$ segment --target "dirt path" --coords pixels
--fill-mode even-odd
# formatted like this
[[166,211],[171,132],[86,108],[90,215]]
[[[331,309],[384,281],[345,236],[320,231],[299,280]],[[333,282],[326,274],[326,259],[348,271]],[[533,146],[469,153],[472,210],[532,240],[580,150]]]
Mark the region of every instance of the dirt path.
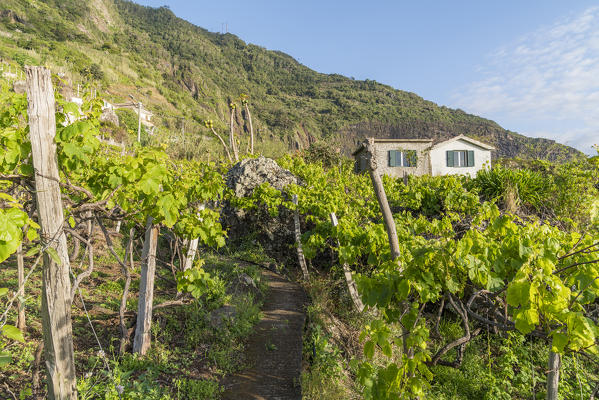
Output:
[[298,284],[289,281],[277,274],[269,271],[263,271],[263,277],[269,280],[269,291],[263,307],[263,317],[256,326],[255,331],[249,339],[246,356],[250,368],[225,378],[223,384],[225,388],[223,399],[290,400],[301,399],[301,390],[300,381],[302,354],[302,336],[305,319],[305,312],[304,308],[307,300],[305,293]]

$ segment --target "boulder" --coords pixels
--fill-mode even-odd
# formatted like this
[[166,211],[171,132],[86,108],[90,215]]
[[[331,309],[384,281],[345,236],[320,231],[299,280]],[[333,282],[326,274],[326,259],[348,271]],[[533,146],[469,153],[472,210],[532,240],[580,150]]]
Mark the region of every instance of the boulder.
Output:
[[26,81],[22,80],[18,80],[13,83],[13,89],[15,93],[20,94],[25,93],[26,91]]
[[248,275],[244,273],[241,273],[234,282],[233,288],[233,292],[239,294],[251,294],[255,298],[261,298],[261,293],[255,282],[253,278]]
[[272,159],[263,157],[259,157],[254,159],[250,158],[242,160],[231,168],[226,175],[226,185],[233,190],[237,197],[243,197],[250,196],[256,187],[266,182],[281,192],[288,185],[294,183],[298,183],[298,179],[289,171],[282,168]]
[[235,307],[230,305],[226,305],[214,310],[208,314],[208,321],[211,327],[217,330],[222,329],[225,324],[229,324],[233,322],[237,317],[237,312]]
[[[265,206],[250,210],[237,209],[230,204],[224,204],[222,222],[228,233],[229,239],[234,242],[246,240],[255,240],[260,244],[268,255],[285,264],[296,257],[293,248],[294,241],[293,220],[292,212],[280,206],[278,216],[270,216]],[[227,173],[225,179],[226,184],[234,193],[238,197],[247,197],[252,195],[255,188],[264,183],[268,183],[274,188],[282,192],[286,196],[285,189],[288,185],[300,183],[298,178],[289,171],[282,168],[273,160],[265,157],[261,157],[254,159],[245,159],[234,165]]]
[[109,122],[113,124],[117,127],[119,126],[119,120],[118,116],[114,110],[114,109],[106,107],[103,111],[100,117],[100,121],[102,121]]

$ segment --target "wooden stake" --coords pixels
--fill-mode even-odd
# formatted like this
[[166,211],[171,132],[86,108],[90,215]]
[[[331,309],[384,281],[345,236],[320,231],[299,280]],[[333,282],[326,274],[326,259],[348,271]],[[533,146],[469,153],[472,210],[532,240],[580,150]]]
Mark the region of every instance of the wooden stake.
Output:
[[54,138],[56,131],[54,91],[49,70],[42,67],[33,67],[25,66],[29,125],[33,162],[35,172],[36,200],[43,243],[48,245],[59,258],[56,262],[47,250],[43,257],[42,290],[42,305],[41,310],[48,388],[48,399],[76,399],[77,395],[71,319],[71,283],[69,277],[70,268],[66,237],[63,230],[64,217],[59,182],[59,176]]
[[[298,262],[302,270],[304,280],[309,280],[309,275],[303,251],[301,240],[301,235],[299,213],[297,209],[294,212],[294,223],[295,239],[297,247]],[[297,195],[293,195],[292,201],[297,207],[298,203],[298,199]]]
[[[190,240],[188,250],[186,254],[186,257],[183,264],[183,271],[184,271],[192,267],[196,255],[199,242],[199,237],[194,239]],[[205,209],[205,204],[200,204],[198,207],[198,218],[201,211]]]
[[137,321],[133,346],[133,352],[145,355],[151,344],[151,328],[154,284],[155,274],[156,256],[159,227],[153,224],[153,220],[150,216],[147,221],[144,244],[142,254],[142,260],[138,308]]
[[549,356],[547,381],[546,386],[547,393],[546,400],[558,400],[558,394],[559,380],[561,364],[561,358],[560,354],[550,351]]
[[23,331],[26,329],[25,311],[24,293],[24,279],[25,275],[24,270],[24,266],[23,251],[22,244],[20,244],[17,250],[16,257],[17,257],[18,279],[18,305],[17,328]]
[[[131,282],[131,271],[134,267],[133,256],[133,243],[135,232],[135,230],[132,226],[129,233],[129,238],[125,256],[129,255],[129,261],[126,257],[124,258],[121,267],[125,277],[125,283],[121,299],[119,310],[119,323],[121,334],[119,349],[119,354],[124,354],[127,345],[129,341],[128,331],[125,322],[125,314],[127,307],[127,302],[130,284]],[[125,263],[129,262],[129,266]]]
[[[360,312],[364,311],[364,306],[359,295],[355,281],[353,280],[352,273],[347,263],[343,263],[342,265],[345,277],[349,292],[355,307]],[[330,218],[332,223],[335,228],[339,224],[336,216],[334,212],[330,212]],[[340,247],[340,243],[338,239],[337,240],[338,249]]]
[[394,260],[398,259],[400,255],[397,233],[393,217],[388,202],[381,177],[378,171],[378,166],[376,158],[376,152],[373,138],[369,138],[366,145],[366,160],[368,161],[369,171],[377,199],[383,215],[384,224],[388,235],[388,240],[390,245],[391,255]]

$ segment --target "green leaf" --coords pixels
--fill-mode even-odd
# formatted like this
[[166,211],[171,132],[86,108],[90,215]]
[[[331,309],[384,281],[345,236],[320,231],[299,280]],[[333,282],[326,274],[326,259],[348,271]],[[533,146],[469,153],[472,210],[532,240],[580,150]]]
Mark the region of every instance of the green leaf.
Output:
[[60,265],[61,264],[61,260],[57,252],[54,248],[50,247],[49,246],[46,250],[46,253],[51,257],[54,262]]
[[40,245],[32,247],[30,250],[29,249],[25,255],[25,257],[30,257],[38,253],[39,253],[40,249]]
[[567,335],[561,332],[555,332],[552,336],[552,351],[558,353],[563,353],[563,351],[569,340]]
[[506,299],[509,305],[516,307],[520,305],[528,304],[530,297],[530,282],[524,278],[519,280],[514,280],[509,286],[507,292],[507,297]]
[[12,361],[12,357],[9,352],[0,351],[0,367],[2,367],[11,363]]
[[539,322],[539,315],[537,309],[525,309],[516,311],[514,316],[515,326],[519,331],[525,334],[529,333],[534,330],[534,329]]
[[39,236],[37,230],[32,227],[29,227],[27,230],[26,236],[29,241],[32,241],[38,238]]
[[364,346],[364,354],[366,358],[371,359],[373,358],[374,354],[375,345],[374,341],[370,340],[366,342]]
[[0,288],[0,297],[6,295],[8,293],[9,289],[7,288]]
[[2,332],[3,336],[7,337],[7,338],[21,342],[24,342],[24,336],[21,330],[20,331],[17,327],[10,325],[6,325],[2,328]]
[[69,224],[71,228],[74,228],[76,224],[75,219],[74,220],[73,216],[69,216],[68,221]]

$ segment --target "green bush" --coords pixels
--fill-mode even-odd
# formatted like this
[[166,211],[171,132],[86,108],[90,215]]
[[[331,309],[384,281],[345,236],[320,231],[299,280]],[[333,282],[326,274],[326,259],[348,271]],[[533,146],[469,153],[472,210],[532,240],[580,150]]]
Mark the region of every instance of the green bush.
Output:
[[496,200],[505,201],[505,196],[511,188],[515,189],[518,197],[523,205],[530,207],[538,212],[548,205],[546,201],[549,196],[553,184],[551,176],[544,175],[539,171],[535,171],[527,169],[510,169],[499,165],[492,168],[479,171],[476,177],[471,183],[473,188],[477,189],[484,200]]

